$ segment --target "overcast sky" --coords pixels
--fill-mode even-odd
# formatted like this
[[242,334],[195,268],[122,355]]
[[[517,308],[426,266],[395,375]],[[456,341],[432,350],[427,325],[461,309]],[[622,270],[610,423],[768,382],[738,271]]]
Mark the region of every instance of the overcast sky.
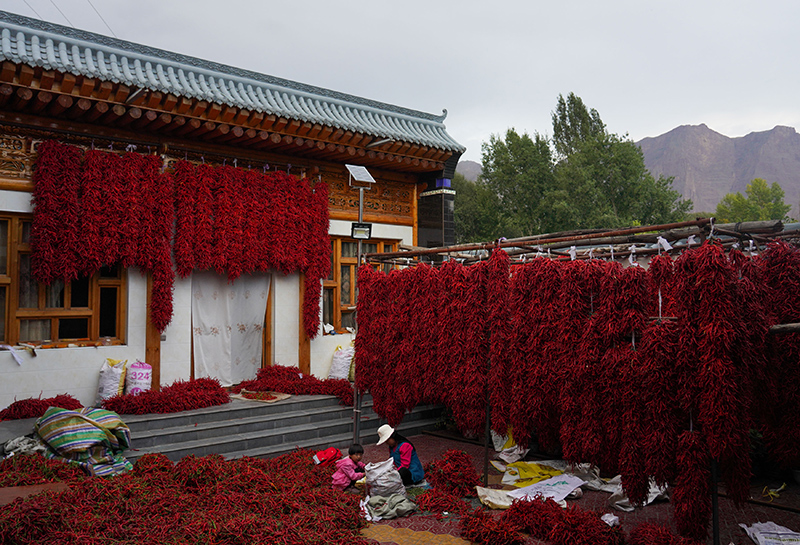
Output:
[[598,111],[610,131],[636,140],[665,133],[680,125],[705,123],[713,130],[732,137],[783,125],[800,128],[800,3],[796,0],[560,0],[407,0],[390,2],[375,0],[0,0],[0,9],[164,49],[431,113],[449,112],[445,123],[451,136],[468,148],[462,159],[481,161],[481,143],[513,126],[519,132],[552,134],[551,117],[558,95],[573,92]]

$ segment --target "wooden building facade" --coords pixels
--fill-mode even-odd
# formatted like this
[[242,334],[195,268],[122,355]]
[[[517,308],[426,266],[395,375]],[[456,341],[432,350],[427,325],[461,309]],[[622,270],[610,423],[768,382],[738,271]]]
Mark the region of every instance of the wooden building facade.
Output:
[[30,235],[34,214],[32,197],[39,144],[52,139],[84,150],[101,149],[120,154],[131,152],[159,156],[167,172],[179,161],[265,171],[280,171],[327,185],[332,273],[322,281],[319,334],[310,339],[303,326],[303,272],[263,272],[268,300],[261,330],[262,366],[279,362],[325,378],[335,349],[350,344],[355,306],[356,243],[351,237],[351,223],[358,219],[359,191],[351,183],[345,164],[365,166],[376,181],[363,200],[363,221],[373,223],[372,238],[364,243],[364,252],[390,252],[402,245],[435,246],[453,244],[451,179],[463,147],[445,132],[444,115],[429,114],[206,61],[0,11],[0,320],[0,343],[13,349],[0,352],[0,408],[22,398],[70,393],[86,404],[94,402],[99,368],[105,358],[148,361],[154,368],[154,380],[162,385],[200,375],[195,339],[198,329],[192,289],[194,274],[174,280],[172,322],[161,332],[149,321],[147,309],[152,292],[152,275],[117,266],[65,283],[42,284],[32,275]]

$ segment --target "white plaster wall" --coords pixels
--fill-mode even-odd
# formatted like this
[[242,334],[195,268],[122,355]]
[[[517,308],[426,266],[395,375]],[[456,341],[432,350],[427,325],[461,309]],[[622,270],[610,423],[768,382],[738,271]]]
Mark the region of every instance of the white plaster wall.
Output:
[[97,390],[100,369],[105,358],[135,360],[144,360],[145,350],[146,290],[146,280],[137,270],[130,270],[128,280],[128,333],[126,345],[102,347],[82,347],[37,350],[35,358],[26,351],[18,351],[24,364],[18,365],[9,351],[0,351],[0,408],[5,408],[16,400],[37,397],[47,398],[60,394],[68,393],[87,406],[94,404]]
[[31,202],[32,194],[27,192],[17,191],[12,191],[0,190],[0,206],[4,212],[28,213],[32,213],[32,209]]
[[160,372],[160,382],[161,386],[167,386],[178,380],[187,380],[191,377],[192,321],[191,276],[185,279],[175,278],[173,297],[173,317],[170,324],[162,335],[160,354],[161,365]]
[[275,272],[272,277],[273,302],[272,311],[272,340],[273,348],[272,363],[288,366],[299,366],[299,360],[300,291],[299,273],[284,275]]

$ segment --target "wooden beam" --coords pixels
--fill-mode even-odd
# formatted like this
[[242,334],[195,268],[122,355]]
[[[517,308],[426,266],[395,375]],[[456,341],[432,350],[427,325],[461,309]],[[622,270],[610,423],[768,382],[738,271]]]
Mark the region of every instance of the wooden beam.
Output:
[[124,127],[128,125],[141,118],[143,113],[141,109],[137,107],[132,107],[127,110],[125,114],[117,120],[116,125],[119,126]]
[[108,103],[99,101],[95,103],[91,111],[85,116],[84,120],[88,122],[93,122],[102,116],[106,114],[110,108]]
[[190,109],[190,115],[193,117],[199,117],[208,109],[209,103],[206,101],[195,101]]
[[151,109],[159,109],[164,96],[162,92],[157,91],[153,91],[148,95],[147,101],[146,108]]
[[243,128],[239,126],[233,126],[227,135],[218,138],[217,140],[221,142],[225,142],[234,141],[238,144],[243,137],[245,132]]
[[273,130],[276,132],[279,132],[283,131],[286,126],[289,122],[288,118],[283,117],[279,117],[275,122],[273,126]]
[[181,116],[173,116],[171,123],[164,127],[163,131],[169,133],[175,132],[180,130],[186,123],[186,118]]
[[[124,115],[126,111],[125,107],[119,104],[116,104],[104,115],[99,119],[102,124],[107,124],[114,123],[118,119]],[[59,96],[59,101],[61,98]]]
[[115,102],[124,103],[130,94],[131,92],[130,88],[123,84],[117,86],[116,92],[114,98]]
[[73,103],[73,99],[69,96],[65,95],[60,95],[51,105],[48,109],[48,111],[51,115],[55,116],[59,115],[71,107]]
[[12,83],[15,79],[16,75],[17,66],[13,63],[9,61],[4,61],[0,70],[0,81]]
[[245,123],[248,127],[255,128],[259,127],[263,122],[265,117],[263,112],[257,112],[255,111],[250,113]]
[[145,312],[147,313],[146,326],[146,334],[145,361],[152,366],[152,382],[151,389],[155,391],[160,391],[160,380],[161,362],[160,358],[161,338],[161,334],[152,323],[150,313],[150,308],[152,299],[153,283],[152,273],[147,272],[147,304]]
[[185,97],[181,97],[177,105],[177,113],[180,115],[185,115],[190,109],[192,105],[192,101]]
[[52,93],[45,91],[40,91],[36,96],[31,106],[31,111],[34,113],[39,113],[43,111],[52,101],[55,97]]
[[133,127],[138,129],[146,127],[157,119],[158,115],[155,111],[151,110],[146,110],[140,118],[133,123]]
[[60,92],[67,94],[71,94],[75,87],[77,81],[76,77],[68,73],[63,73],[60,88]]
[[222,112],[221,117],[221,121],[224,123],[230,123],[234,118],[238,112],[238,108],[233,107],[229,106],[225,106]]
[[19,69],[19,84],[26,87],[29,87],[34,77],[35,72],[33,68],[27,65],[21,65]]
[[186,119],[182,118],[180,119],[185,119],[185,124],[181,127],[176,130],[176,134],[183,135],[190,133],[200,128],[201,124],[202,124],[200,120],[195,118]]
[[219,116],[222,110],[222,106],[216,103],[211,103],[207,109],[205,113],[207,120],[212,121],[216,120]]
[[43,70],[40,76],[39,81],[39,88],[43,90],[51,90],[55,82],[55,72],[51,70]]
[[782,334],[795,333],[800,332],[800,323],[790,323],[786,324],[773,325],[769,329],[769,333],[774,334]]
[[165,112],[171,112],[175,108],[179,101],[179,99],[175,94],[168,93],[165,97],[162,108]]
[[93,78],[83,77],[80,83],[79,90],[79,94],[83,97],[91,97],[93,94],[95,88],[96,82]]
[[23,109],[33,98],[34,94],[32,90],[28,88],[24,87],[18,87],[11,100],[10,105],[13,109]]
[[81,117],[87,113],[91,109],[92,105],[91,101],[85,98],[81,98],[66,112],[66,116],[71,119],[76,119]]
[[304,323],[304,312],[303,314],[305,291],[305,274],[300,272],[299,284],[300,282],[299,290],[300,294],[299,301],[299,336],[298,359],[298,364],[300,372],[306,374],[311,374],[310,340],[305,330]]
[[100,83],[97,94],[97,98],[102,101],[108,100],[111,95],[113,88],[113,83],[106,81]]

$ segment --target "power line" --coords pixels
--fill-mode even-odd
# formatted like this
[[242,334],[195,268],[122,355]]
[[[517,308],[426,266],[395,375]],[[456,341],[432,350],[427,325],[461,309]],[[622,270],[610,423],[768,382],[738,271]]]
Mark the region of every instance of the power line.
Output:
[[115,38],[119,38],[117,36],[103,17],[97,9],[93,4],[91,0],[87,0],[87,1],[97,14],[111,33]]
[[54,0],[50,0],[50,1],[53,5],[61,14],[71,27],[75,28],[74,24],[68,19],[64,13],[57,5]]
[[41,21],[43,19],[39,13],[29,4],[27,0],[23,0],[25,3]]

